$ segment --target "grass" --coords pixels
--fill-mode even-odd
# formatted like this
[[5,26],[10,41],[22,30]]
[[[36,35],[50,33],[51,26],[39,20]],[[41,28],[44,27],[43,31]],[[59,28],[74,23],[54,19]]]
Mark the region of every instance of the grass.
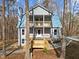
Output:
[[43,50],[44,53],[48,54],[49,50],[45,47]]

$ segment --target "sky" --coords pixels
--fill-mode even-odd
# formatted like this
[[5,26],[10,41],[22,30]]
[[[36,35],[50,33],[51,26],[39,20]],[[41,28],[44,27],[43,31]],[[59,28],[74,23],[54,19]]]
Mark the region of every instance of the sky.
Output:
[[[63,8],[63,0],[59,1],[61,0],[55,0],[56,3],[60,5],[58,6],[62,6],[60,7]],[[35,4],[37,0],[29,0],[29,5],[30,7],[34,5]],[[21,4],[24,4],[24,0],[17,0],[21,2]],[[43,0],[41,0],[41,1],[42,1]]]
[[[79,11],[79,0],[71,0],[71,4],[73,5],[71,7],[72,9],[71,10],[73,11],[73,9],[74,9],[75,12]],[[58,5],[61,11],[63,10],[64,4],[63,3],[64,3],[64,0],[62,0],[60,1],[60,0],[54,0]],[[36,3],[37,0],[29,0],[29,5],[30,7],[33,6]],[[25,5],[25,0],[16,0],[21,3],[19,5],[21,5],[24,8],[24,5]],[[0,0],[0,5],[2,0]],[[76,4],[74,4],[75,2],[76,1]],[[73,8],[73,6],[75,7]],[[42,0],[41,0],[42,1]],[[70,0],[69,1],[70,1]],[[75,6],[74,6],[75,5]]]

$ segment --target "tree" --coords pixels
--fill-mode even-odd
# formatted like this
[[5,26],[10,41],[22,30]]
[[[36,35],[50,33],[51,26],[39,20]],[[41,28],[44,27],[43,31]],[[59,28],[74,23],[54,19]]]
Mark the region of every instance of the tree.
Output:
[[48,7],[49,1],[50,0],[45,0],[44,2],[44,6],[47,7]]
[[31,58],[30,51],[31,46],[31,42],[29,38],[29,0],[25,0],[26,5],[25,3],[26,9],[25,7],[26,17],[26,42],[27,40],[26,45],[26,50],[25,59],[30,59]]
[[2,34],[3,38],[2,36],[3,42],[3,55],[5,56],[6,55],[5,48],[5,0],[2,0],[2,18],[3,16],[2,25],[3,23],[2,28],[3,32],[2,30]]
[[29,7],[28,0],[25,0],[26,4],[26,38],[28,42],[29,40]]
[[62,42],[62,50],[60,58],[63,59],[65,59],[65,48],[66,50],[65,46],[66,48],[66,43],[64,39],[65,32],[65,28],[66,30],[64,23],[65,25],[66,18],[65,18],[67,14],[66,15],[67,11],[67,0],[64,0],[64,7],[63,18],[63,22],[62,23],[63,27],[63,31]]

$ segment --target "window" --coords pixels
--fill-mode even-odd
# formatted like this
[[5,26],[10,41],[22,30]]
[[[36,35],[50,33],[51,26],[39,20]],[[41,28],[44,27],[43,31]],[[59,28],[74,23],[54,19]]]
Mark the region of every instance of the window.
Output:
[[51,16],[45,16],[45,21],[51,21]]
[[50,34],[50,28],[45,28],[45,32],[46,34]]
[[24,29],[22,29],[22,35],[24,35]]
[[35,21],[39,21],[38,17],[37,19],[36,17]]
[[41,15],[37,16],[35,16],[35,21],[43,21],[43,16]]
[[22,39],[22,43],[24,43],[24,41],[26,40]]
[[54,33],[54,35],[57,35],[57,30],[55,28]]

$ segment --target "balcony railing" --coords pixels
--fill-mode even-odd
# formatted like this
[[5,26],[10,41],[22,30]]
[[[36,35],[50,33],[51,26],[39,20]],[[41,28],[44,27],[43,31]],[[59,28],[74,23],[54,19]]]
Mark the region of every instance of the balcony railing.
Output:
[[[42,26],[47,27],[51,27],[51,21],[44,21],[44,25],[43,26],[43,21],[34,21],[34,26],[36,27],[44,27]],[[33,25],[33,21],[30,21],[30,27],[32,27]]]

